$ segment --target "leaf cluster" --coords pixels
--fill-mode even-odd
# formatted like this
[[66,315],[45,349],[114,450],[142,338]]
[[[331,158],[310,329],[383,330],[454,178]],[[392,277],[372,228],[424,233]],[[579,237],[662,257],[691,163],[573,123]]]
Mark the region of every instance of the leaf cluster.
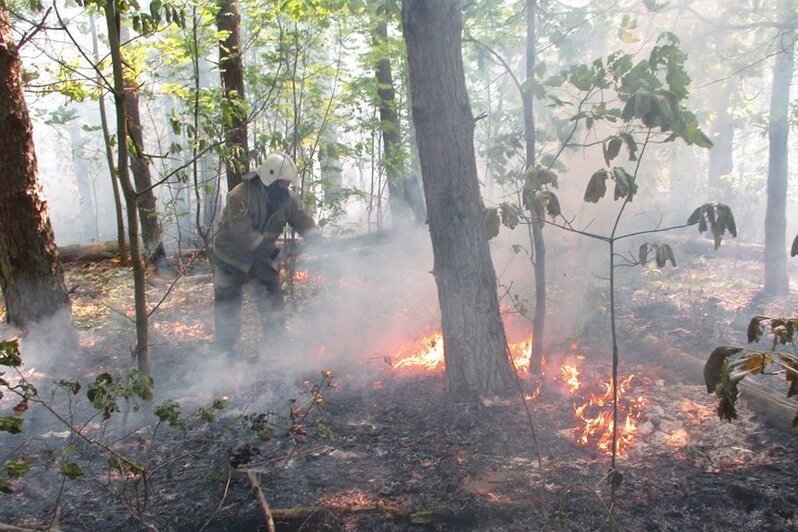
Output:
[[710,230],[713,235],[715,250],[721,245],[722,236],[727,232],[733,237],[737,237],[737,230],[735,220],[730,207],[722,203],[714,202],[707,203],[697,208],[689,217],[687,221],[688,226],[698,224],[698,228],[700,233]]
[[677,266],[674,253],[670,245],[662,243],[643,243],[639,249],[639,261],[641,265],[646,265],[649,261],[654,260],[658,268],[663,268],[669,261],[673,267]]
[[[773,344],[769,351],[759,351],[727,346],[717,347],[710,355],[704,367],[704,376],[708,393],[715,393],[720,400],[717,412],[721,419],[730,421],[737,418],[736,403],[738,392],[738,385],[747,375],[764,373],[768,367],[775,366],[785,373],[785,378],[789,385],[786,397],[798,396],[798,355],[776,351],[777,345],[794,344],[794,336],[798,326],[798,318],[776,318],[764,316],[756,316],[750,320],[747,332],[748,344],[760,341],[766,334],[765,323],[769,324],[769,333]],[[798,412],[793,421],[793,427],[798,427]]]

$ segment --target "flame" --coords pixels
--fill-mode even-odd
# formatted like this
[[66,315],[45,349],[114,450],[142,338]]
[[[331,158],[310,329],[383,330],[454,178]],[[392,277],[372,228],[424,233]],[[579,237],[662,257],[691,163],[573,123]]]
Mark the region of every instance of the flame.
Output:
[[443,339],[441,333],[437,332],[425,336],[415,341],[407,343],[400,348],[397,354],[399,361],[392,365],[395,369],[406,368],[418,368],[423,370],[436,371],[442,370],[444,366]]
[[[574,398],[573,412],[579,425],[570,429],[579,445],[593,447],[606,454],[612,454],[612,435],[614,424],[612,413],[612,380],[597,382],[598,391],[584,390],[577,364],[585,358],[578,350],[578,344],[574,341],[569,348],[576,353],[568,356],[569,362],[561,364],[559,374],[550,378],[561,383]],[[391,364],[394,370],[442,373],[445,366],[442,333],[434,332],[402,345],[395,356],[399,360]],[[618,414],[619,428],[616,441],[616,454],[621,455],[630,447],[637,433],[642,410],[647,401],[643,396],[627,397],[634,375],[629,375],[621,380],[618,387]],[[530,369],[533,340],[531,333],[525,340],[507,343],[515,369],[520,374],[528,374]],[[524,396],[529,401],[537,399],[541,392],[543,381],[539,379],[536,389]]]
[[[392,365],[395,370],[405,368],[409,370],[416,369],[433,372],[438,372],[443,370],[445,366],[442,333],[436,332],[424,336],[416,340],[406,343],[399,348],[396,357],[399,360]],[[532,350],[532,335],[520,342],[508,344],[509,351],[517,371],[529,372]]]
[[575,394],[578,390],[581,384],[579,380],[579,371],[576,366],[566,363],[562,363],[560,370],[563,383],[567,386],[568,390],[571,394]]
[[[602,381],[598,384],[603,390],[602,394],[590,393],[588,400],[580,405],[574,405],[574,412],[577,418],[581,421],[582,425],[571,429],[579,445],[586,446],[593,445],[605,454],[612,455],[612,436],[614,425],[612,413],[612,379],[608,381]],[[616,447],[616,453],[620,455],[631,445],[637,431],[636,422],[641,418],[641,411],[647,400],[641,396],[630,399],[624,398],[635,375],[629,375],[618,384],[618,419],[624,419],[617,432]]]

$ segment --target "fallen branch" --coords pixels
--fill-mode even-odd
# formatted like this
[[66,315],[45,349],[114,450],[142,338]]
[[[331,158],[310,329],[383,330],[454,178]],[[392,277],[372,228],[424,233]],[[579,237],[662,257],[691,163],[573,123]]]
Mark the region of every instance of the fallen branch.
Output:
[[275,532],[275,529],[273,517],[267,501],[260,485],[260,481],[258,473],[251,471],[247,471],[247,477],[253,490],[255,493],[266,521],[267,531],[270,532]]

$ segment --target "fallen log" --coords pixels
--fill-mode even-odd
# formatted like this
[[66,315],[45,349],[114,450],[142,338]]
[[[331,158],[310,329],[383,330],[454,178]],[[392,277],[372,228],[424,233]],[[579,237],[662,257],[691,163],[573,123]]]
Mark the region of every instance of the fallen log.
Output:
[[[759,383],[743,380],[738,385],[740,392],[739,400],[753,410],[764,415],[777,428],[794,432],[798,432],[798,427],[792,425],[798,410],[798,403],[774,392]],[[686,373],[696,377],[695,382],[703,384],[703,375],[704,361],[690,354],[681,351],[675,348],[669,348],[660,361],[678,374],[684,375]]]
[[59,247],[59,258],[62,263],[70,262],[93,261],[110,259],[119,255],[119,250],[118,241],[114,240],[115,241],[96,242],[72,245]]

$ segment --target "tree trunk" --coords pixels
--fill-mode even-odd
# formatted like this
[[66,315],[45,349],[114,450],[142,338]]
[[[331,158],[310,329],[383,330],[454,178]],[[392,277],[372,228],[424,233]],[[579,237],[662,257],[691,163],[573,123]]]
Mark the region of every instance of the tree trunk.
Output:
[[[544,333],[547,297],[546,290],[546,248],[543,233],[543,221],[538,218],[538,214],[533,208],[530,228],[534,251],[532,259],[535,278],[535,306],[533,320],[533,340],[532,357],[530,367],[535,374],[542,376],[544,352]],[[536,59],[536,24],[537,0],[526,0],[526,81],[523,97],[525,141],[526,147],[526,162],[527,168],[534,167],[536,163],[536,138],[534,114],[534,98],[531,84],[534,79],[534,74]]]
[[[157,265],[165,255],[161,238],[162,234],[157,208],[157,202],[154,192],[148,157],[146,156],[143,137],[143,129],[140,116],[138,82],[136,73],[129,67],[123,69],[125,88],[125,95],[124,102],[127,121],[127,133],[130,144],[129,159],[134,180],[140,219],[142,237],[144,245],[144,257],[148,263]],[[120,42],[125,42],[127,38],[127,28],[122,24],[120,31]]]
[[[108,165],[112,188],[115,208],[115,215],[117,230],[117,240],[119,244],[119,252],[121,265],[129,265],[130,256],[126,240],[124,222],[124,213],[120,196],[118,178],[115,169],[109,124],[105,106],[105,93],[100,75],[98,74],[97,84],[100,89],[98,100],[104,143],[106,161]],[[99,65],[100,61],[99,54],[97,34],[94,16],[90,14],[89,19],[93,53],[95,64]]]
[[788,175],[788,149],[790,89],[793,73],[796,32],[783,33],[780,39],[782,49],[775,60],[770,110],[769,137],[769,157],[767,191],[767,202],[765,224],[765,276],[764,291],[770,294],[779,295],[788,293],[789,289],[787,270],[786,219],[786,206]]
[[22,68],[16,43],[12,39],[10,16],[4,5],[0,9],[0,207],[0,288],[4,296],[8,322],[26,332],[38,321],[53,317],[61,322],[52,325],[70,327],[69,299],[49,217],[48,209],[38,177],[38,168],[34,147],[32,126],[24,97],[22,81]]
[[730,84],[726,81],[719,92],[718,97],[714,100],[716,117],[712,124],[712,139],[714,146],[709,150],[708,173],[708,184],[711,190],[716,194],[719,201],[726,202],[730,201],[732,189],[728,178],[733,170],[734,121],[729,111],[730,102],[732,91]]
[[[410,211],[404,185],[404,179],[401,137],[401,127],[396,107],[395,92],[390,61],[387,57],[382,56],[375,64],[375,73],[379,103],[380,125],[383,147],[383,164],[386,169],[386,174],[389,193],[389,202],[392,218],[395,226],[404,225],[410,218]],[[376,15],[380,18],[372,33],[373,47],[378,50],[388,40],[387,23],[384,18],[384,8],[381,4]]]
[[106,0],[104,7],[106,19],[110,52],[113,71],[113,88],[116,116],[118,156],[117,173],[125,200],[128,223],[128,230],[134,285],[134,297],[136,332],[136,342],[134,353],[139,371],[146,375],[151,375],[151,369],[148,339],[149,324],[146,303],[146,276],[139,234],[138,209],[138,199],[129,175],[128,166],[129,157],[126,106],[125,102],[126,96],[122,56],[119,36],[121,25],[119,13],[117,12],[115,0]]
[[243,64],[240,47],[240,17],[238,0],[219,0],[220,9],[217,18],[218,29],[223,36],[219,43],[219,65],[222,87],[226,104],[229,108],[229,121],[224,122],[225,144],[228,152],[225,162],[228,190],[232,190],[241,180],[241,176],[249,170],[249,156],[246,105]]
[[495,274],[483,220],[484,208],[479,188],[473,142],[474,122],[466,90],[461,51],[461,32],[462,24],[459,0],[405,0],[402,8],[413,102],[412,111],[415,124],[434,255],[434,269],[441,311],[447,386],[451,394],[468,397],[505,392],[512,377],[504,328],[500,317]]

